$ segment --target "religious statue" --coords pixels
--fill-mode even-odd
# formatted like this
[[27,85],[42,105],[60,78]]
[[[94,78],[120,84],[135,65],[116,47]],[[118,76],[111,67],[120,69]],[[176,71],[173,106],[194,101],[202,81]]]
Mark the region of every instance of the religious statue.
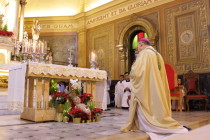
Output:
[[52,64],[52,53],[53,52],[49,51],[46,57],[46,63],[48,64]]
[[75,108],[79,108],[80,109],[88,115],[90,121],[91,117],[91,112],[87,105],[86,105],[82,103],[81,104],[81,99],[77,96],[76,95],[73,99],[74,105],[75,103]]
[[39,38],[39,36],[41,28],[40,24],[37,22],[39,21],[34,19],[32,28],[32,32],[33,40],[36,40],[36,42]]

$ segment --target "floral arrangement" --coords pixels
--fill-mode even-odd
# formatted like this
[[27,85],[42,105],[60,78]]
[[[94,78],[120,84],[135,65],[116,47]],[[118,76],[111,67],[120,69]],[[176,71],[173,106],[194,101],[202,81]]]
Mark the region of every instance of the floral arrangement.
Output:
[[100,108],[96,108],[92,110],[91,111],[92,116],[91,114],[91,116],[95,117],[96,116],[100,116],[103,112]]
[[11,37],[13,34],[13,32],[6,31],[2,30],[0,30],[0,36],[7,36]]
[[68,94],[61,92],[57,92],[53,94],[52,97],[52,101],[54,105],[54,107],[57,107],[59,103],[60,104],[64,104],[68,98]]
[[78,108],[72,108],[70,112],[69,111],[69,115],[73,118],[80,118],[84,119],[88,118],[88,115],[80,109]]
[[73,91],[77,94],[75,95],[79,95],[79,94],[82,90],[81,81],[77,79],[73,80],[74,79],[70,79],[70,83],[72,84]]
[[80,98],[81,98],[81,102],[87,105],[88,101],[91,101],[89,100],[93,97],[92,94],[88,93],[83,93]]
[[5,24],[3,28],[0,28],[0,36],[7,36],[11,37],[13,34],[13,32],[11,32],[7,31],[7,24],[6,26]]

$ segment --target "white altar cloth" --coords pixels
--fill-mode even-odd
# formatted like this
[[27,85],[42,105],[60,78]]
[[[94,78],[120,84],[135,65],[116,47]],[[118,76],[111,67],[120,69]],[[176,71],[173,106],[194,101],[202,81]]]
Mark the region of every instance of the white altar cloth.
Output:
[[24,64],[18,64],[14,66],[10,67],[9,72],[8,95],[8,109],[11,110],[17,110],[21,112],[23,111],[24,98],[25,82],[26,67],[26,63],[22,63]]
[[95,79],[100,79],[100,81],[96,81],[96,96],[95,101],[101,103],[101,108],[104,110],[108,109],[107,108],[107,104],[106,97],[107,99],[106,91],[107,81],[106,83],[107,75],[106,71],[102,70],[89,69],[87,68],[72,67],[60,65],[50,64],[35,63],[29,62],[31,63],[24,63],[14,66],[10,68],[9,73],[8,100],[9,104],[8,106],[10,110],[17,110],[22,112],[23,108],[24,99],[25,81],[26,74],[31,75],[29,74],[38,75],[42,75],[43,77],[47,76],[52,75],[52,77],[56,75],[61,76],[67,77],[70,76],[78,78],[89,78],[94,80]]

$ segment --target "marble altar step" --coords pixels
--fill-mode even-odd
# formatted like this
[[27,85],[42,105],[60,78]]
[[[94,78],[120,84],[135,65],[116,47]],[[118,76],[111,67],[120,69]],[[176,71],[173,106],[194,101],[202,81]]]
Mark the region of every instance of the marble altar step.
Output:
[[210,129],[210,125],[207,125],[203,126],[197,129],[193,130],[188,133],[175,136],[167,139],[168,140],[208,140],[210,139],[210,135],[209,131]]
[[[199,133],[201,129],[203,131],[204,127],[206,131],[201,134],[206,138],[202,140],[209,140],[210,135],[209,131],[210,125],[210,113],[206,112],[172,112],[175,114],[174,117],[177,120],[182,124],[191,128],[193,133],[189,132],[191,133],[185,134],[183,135],[185,139],[181,139],[184,140],[190,140],[187,138],[193,138],[189,135],[191,134],[195,135]],[[93,138],[96,140],[113,140],[117,139],[130,140],[150,140],[149,136],[145,133],[141,131],[136,131],[134,132],[123,133],[107,136],[108,137]],[[169,138],[166,140],[179,140],[182,136],[182,133],[181,135],[177,135],[177,137],[170,137],[170,139]],[[208,139],[207,137],[208,135]],[[196,138],[195,140],[197,140]],[[177,138],[179,139],[176,139]]]

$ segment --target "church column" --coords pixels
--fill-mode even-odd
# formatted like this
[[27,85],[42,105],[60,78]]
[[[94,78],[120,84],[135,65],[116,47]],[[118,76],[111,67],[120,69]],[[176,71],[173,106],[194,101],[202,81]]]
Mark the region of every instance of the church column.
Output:
[[0,27],[1,27],[3,23],[3,19],[2,21],[3,18],[3,15],[0,15]]
[[126,60],[127,58],[125,46],[124,46],[120,44],[120,45],[115,46],[118,48],[120,59],[119,57],[120,63],[120,68],[119,72],[120,74],[124,74],[127,70],[127,65]]
[[9,6],[6,17],[7,17],[7,20],[8,30],[13,32],[15,37],[19,36],[18,35],[18,22],[19,6],[20,0],[12,0],[9,2]]
[[87,57],[87,52],[86,37],[86,29],[85,24],[86,26],[85,20],[85,16],[83,12],[81,16],[78,20],[79,25],[78,32],[78,66],[81,67],[87,67],[87,62],[89,61],[86,61],[90,58]]
[[24,23],[24,15],[25,5],[27,4],[26,0],[21,0],[20,2],[21,8],[20,19],[20,23],[19,36],[19,41],[22,41],[23,37]]

